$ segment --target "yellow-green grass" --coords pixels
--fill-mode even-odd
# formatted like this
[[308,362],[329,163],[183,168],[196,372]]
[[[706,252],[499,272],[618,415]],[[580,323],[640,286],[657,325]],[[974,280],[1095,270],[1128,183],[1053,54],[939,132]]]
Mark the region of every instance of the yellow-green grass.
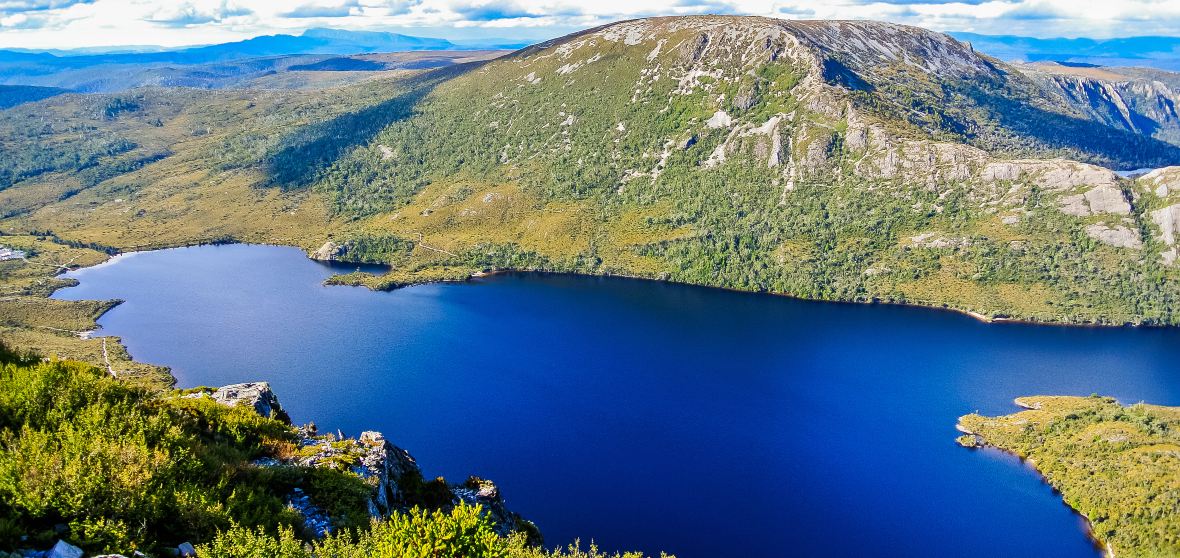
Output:
[[990,417],[972,414],[961,417],[957,426],[965,433],[958,441],[968,447],[988,445],[1013,453],[1027,460],[1062,494],[1066,503],[1089,519],[1094,537],[1107,546],[1120,558],[1151,558],[1180,555],[1180,447],[1180,408],[1141,404],[1125,406],[1110,398],[1094,396],[1087,397],[1037,396],[1020,398],[1015,401],[1026,410],[1008,416]]

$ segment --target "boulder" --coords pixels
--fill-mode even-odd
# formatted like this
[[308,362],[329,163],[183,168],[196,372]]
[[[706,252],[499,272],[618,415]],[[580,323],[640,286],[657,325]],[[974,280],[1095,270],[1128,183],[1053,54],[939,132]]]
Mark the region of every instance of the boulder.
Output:
[[63,540],[59,540],[50,550],[46,556],[48,558],[81,558],[84,553],[81,548],[79,548],[68,543]]
[[273,392],[267,382],[253,382],[225,386],[218,388],[211,396],[215,401],[227,406],[247,406],[253,408],[259,415],[289,423],[290,419],[279,403],[277,397]]

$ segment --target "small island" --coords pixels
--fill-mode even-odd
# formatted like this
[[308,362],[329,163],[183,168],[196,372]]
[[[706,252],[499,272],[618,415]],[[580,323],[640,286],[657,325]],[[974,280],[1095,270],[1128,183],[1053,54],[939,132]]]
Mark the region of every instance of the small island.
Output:
[[1059,491],[1068,505],[1090,520],[1093,537],[1107,549],[1107,555],[1125,558],[1180,555],[1180,476],[1180,408],[1142,404],[1124,406],[1109,397],[1038,396],[1017,398],[1016,403],[1027,410],[996,418],[970,414],[959,418],[958,429],[966,434],[957,439],[963,447],[992,447],[1015,454],[1034,466],[1054,489]]

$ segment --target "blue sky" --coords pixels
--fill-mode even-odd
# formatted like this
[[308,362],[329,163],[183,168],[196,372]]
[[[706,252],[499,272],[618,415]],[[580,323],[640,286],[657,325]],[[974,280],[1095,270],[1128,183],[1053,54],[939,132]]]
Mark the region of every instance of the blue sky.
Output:
[[940,30],[1047,37],[1086,37],[1101,38],[1150,35],[1180,35],[1180,0],[821,0],[399,0],[0,0],[0,47],[51,48],[134,45],[174,46],[217,43],[276,33],[295,33],[310,27],[380,30],[458,39],[501,38],[516,41],[539,40],[615,20],[656,15],[711,13],[749,14],[796,19],[830,18],[887,20]]

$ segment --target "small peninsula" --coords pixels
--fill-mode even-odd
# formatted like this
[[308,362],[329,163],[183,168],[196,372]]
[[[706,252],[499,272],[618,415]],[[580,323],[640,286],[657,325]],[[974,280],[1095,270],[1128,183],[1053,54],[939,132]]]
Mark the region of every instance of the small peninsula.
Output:
[[958,429],[966,433],[957,440],[965,447],[993,447],[1015,454],[1033,465],[1054,489],[1059,490],[1067,504],[1090,520],[1093,537],[1107,548],[1107,555],[1128,558],[1175,556],[1180,554],[1180,489],[1180,408],[1142,404],[1123,406],[1110,397],[1035,396],[1018,398],[1015,403],[1026,409],[1008,416],[992,417],[970,414],[959,418]]

